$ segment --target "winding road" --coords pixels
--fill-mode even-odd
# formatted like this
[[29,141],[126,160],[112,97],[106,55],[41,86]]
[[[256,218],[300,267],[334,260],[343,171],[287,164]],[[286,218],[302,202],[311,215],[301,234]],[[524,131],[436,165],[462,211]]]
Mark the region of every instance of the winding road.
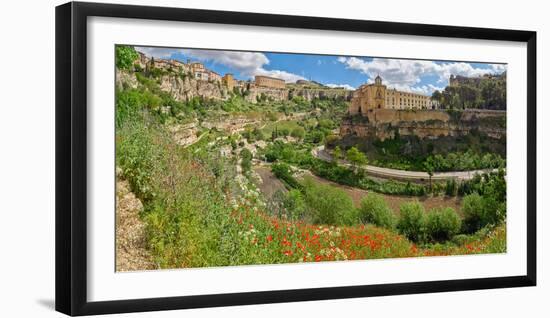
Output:
[[[365,165],[361,167],[366,170],[367,173],[373,176],[388,179],[397,179],[405,181],[424,182],[428,182],[430,178],[428,172],[400,170],[369,165]],[[464,180],[471,180],[475,175],[494,171],[498,171],[498,169],[479,169],[481,170],[462,171],[440,172],[434,172],[432,176],[432,181],[444,181],[449,179]],[[317,158],[326,161],[333,162],[333,157],[324,148],[324,146],[320,146],[312,149],[312,155]],[[340,159],[338,163],[346,166],[351,167],[352,165]]]

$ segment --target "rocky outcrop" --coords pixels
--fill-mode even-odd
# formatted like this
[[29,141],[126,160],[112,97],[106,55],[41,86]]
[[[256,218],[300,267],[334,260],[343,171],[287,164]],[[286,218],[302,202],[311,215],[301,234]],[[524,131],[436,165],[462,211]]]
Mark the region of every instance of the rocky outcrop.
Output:
[[138,86],[138,82],[134,73],[130,73],[116,68],[116,77],[115,75],[116,82],[116,86],[120,89],[124,88],[125,86],[131,88],[137,88]]
[[306,100],[310,101],[314,99],[322,99],[320,100],[329,99],[339,99],[347,101],[350,101],[353,95],[353,91],[343,89],[333,88],[293,88],[289,90],[289,98],[292,99],[292,97],[297,96],[303,97]]
[[231,133],[242,131],[244,130],[246,126],[257,125],[261,123],[261,119],[257,118],[249,118],[245,116],[235,116],[227,118],[220,120],[215,120],[205,121],[201,123],[201,126],[208,129],[216,128],[218,130],[222,130]]
[[340,128],[340,135],[345,136],[351,135],[353,136],[374,138],[382,140],[393,138],[397,133],[401,136],[416,136],[422,139],[436,139],[442,137],[454,137],[466,135],[474,130],[491,138],[498,139],[506,137],[506,111],[470,110],[451,112],[443,110],[405,110],[375,109],[361,115],[347,116],[343,121]]
[[226,99],[228,95],[227,89],[220,83],[197,80],[189,76],[182,77],[175,75],[165,75],[161,77],[159,85],[160,89],[171,94],[176,100],[185,101],[193,98],[194,97],[201,97],[211,99]]
[[247,92],[245,99],[253,103],[255,103],[260,99],[264,98],[268,100],[277,101],[289,100],[289,89],[281,89],[262,87],[251,87]]
[[168,129],[172,134],[175,141],[178,145],[186,147],[196,142],[198,138],[199,132],[197,125],[197,121],[193,121],[193,122],[185,124],[179,124],[173,125],[168,127]]
[[[163,74],[156,79],[161,90],[171,94],[177,101],[186,101],[196,97],[219,100],[227,100],[233,92],[228,89],[225,85],[218,81],[206,81],[195,78],[188,68],[186,64],[175,61],[155,60],[155,67],[162,70]],[[237,88],[247,101],[255,103],[260,100],[265,101],[280,101],[289,100],[296,96],[302,97],[308,101],[316,99],[334,99],[351,100],[353,92],[345,89],[324,87],[303,87],[290,84],[285,88],[275,88],[256,86],[252,83],[248,83],[247,85]],[[139,84],[135,73],[124,70],[116,69],[116,83],[117,87],[122,88],[128,87],[133,88],[137,88]],[[143,70],[151,60],[144,56],[142,61],[141,58],[138,63]],[[178,69],[182,69],[179,71],[174,71]]]
[[151,255],[147,248],[145,226],[139,215],[143,207],[141,201],[131,192],[129,183],[121,178],[120,173],[120,168],[117,168],[116,197],[116,271],[126,271],[149,270],[157,268]]

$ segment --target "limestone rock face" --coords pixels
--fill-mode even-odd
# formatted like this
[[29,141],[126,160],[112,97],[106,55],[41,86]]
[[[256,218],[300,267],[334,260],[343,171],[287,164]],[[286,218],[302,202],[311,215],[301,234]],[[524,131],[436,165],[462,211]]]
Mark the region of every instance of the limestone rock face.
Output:
[[221,83],[197,80],[188,76],[183,78],[173,75],[163,75],[160,80],[160,86],[161,90],[170,93],[176,100],[183,101],[191,99],[191,98],[200,96],[205,98],[220,99],[226,99],[228,95],[227,89],[220,84]]
[[219,130],[223,130],[229,133],[233,133],[245,130],[245,126],[261,124],[261,120],[257,118],[248,118],[244,116],[233,116],[219,120],[202,121],[201,126],[210,129],[215,128]]
[[454,137],[463,136],[475,130],[497,140],[506,136],[506,111],[470,110],[452,113],[444,110],[402,110],[378,109],[369,111],[361,116],[349,116],[343,120],[339,131],[342,136],[351,135],[361,137],[369,137],[383,140],[394,137],[396,133],[402,136],[417,136],[423,139],[435,139],[449,136]]
[[256,103],[258,98],[262,98],[262,96],[271,100],[278,101],[289,100],[289,93],[288,89],[281,89],[262,87],[251,87],[245,99],[253,103]]
[[295,96],[301,96],[306,100],[310,101],[314,99],[342,99],[348,101],[350,101],[353,95],[353,91],[342,89],[333,89],[329,88],[323,89],[314,89],[305,88],[301,89],[291,89],[289,93],[289,97],[291,98]]
[[134,73],[132,73],[125,71],[121,70],[117,68],[116,71],[116,86],[120,89],[122,89],[124,85],[128,85],[128,87],[133,88],[137,88],[138,84],[138,82],[136,78]]
[[173,125],[168,127],[168,129],[172,134],[174,140],[178,145],[186,147],[196,142],[198,138],[198,129],[197,125],[198,125],[197,121],[193,121],[193,122],[185,124],[179,124]]

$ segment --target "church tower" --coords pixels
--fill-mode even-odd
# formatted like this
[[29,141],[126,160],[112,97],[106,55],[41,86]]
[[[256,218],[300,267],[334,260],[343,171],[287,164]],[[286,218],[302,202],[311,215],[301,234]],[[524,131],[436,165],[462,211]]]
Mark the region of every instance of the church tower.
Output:
[[385,98],[386,88],[382,83],[382,79],[379,75],[375,78],[374,93],[375,93],[374,98],[374,105],[371,106],[371,108],[379,109],[383,108],[387,108],[385,106]]
[[377,77],[375,79],[375,85],[380,86],[382,85],[382,79],[378,74]]

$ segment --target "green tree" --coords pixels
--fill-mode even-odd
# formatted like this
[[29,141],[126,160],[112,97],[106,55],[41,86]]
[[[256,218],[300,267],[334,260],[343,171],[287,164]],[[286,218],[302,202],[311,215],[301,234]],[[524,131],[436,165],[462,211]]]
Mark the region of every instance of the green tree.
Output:
[[326,136],[325,141],[325,147],[330,148],[336,145],[339,139],[338,136],[337,136],[333,134],[330,134]]
[[485,210],[483,198],[477,193],[473,193],[464,197],[462,205],[462,210],[464,214],[464,227],[467,232],[474,232],[478,230],[485,225]]
[[250,171],[251,167],[251,163],[253,155],[252,154],[248,149],[244,148],[245,149],[242,149],[240,153],[241,159],[241,166],[244,172],[246,172]]
[[453,209],[449,207],[445,208],[432,210],[427,216],[426,219],[426,233],[429,238],[433,241],[440,241],[449,240],[453,236],[459,232],[461,228],[461,221],[459,217]]
[[271,169],[274,175],[278,178],[284,183],[287,188],[292,189],[301,189],[303,188],[301,184],[296,180],[292,174],[291,170],[289,165],[285,163],[276,163],[271,166]]
[[417,201],[405,203],[400,206],[400,215],[396,226],[399,232],[404,235],[411,240],[415,242],[422,242],[425,238],[425,230],[426,225],[425,216],[425,211],[423,206]]
[[308,213],[312,218],[314,223],[320,224],[341,225],[352,225],[356,220],[356,211],[353,205],[352,199],[343,191],[337,188],[328,185],[316,184],[310,179],[306,179],[304,183],[305,200],[308,207]]
[[333,156],[335,159],[337,161],[342,158],[342,151],[340,147],[338,146],[336,146],[333,152]]
[[388,206],[386,202],[382,196],[371,192],[361,200],[361,204],[358,213],[359,218],[362,222],[374,224],[378,226],[391,229],[395,223],[395,218],[392,210]]
[[[495,225],[503,221],[506,216],[506,203],[502,201],[499,201],[494,193],[487,189],[488,193],[482,196],[477,193],[473,193],[464,197],[463,202],[462,210],[464,214],[464,231],[472,233],[488,225]],[[490,180],[484,182],[488,183],[493,182]]]
[[368,163],[366,155],[360,151],[355,147],[351,147],[347,152],[346,154],[347,160],[351,162],[353,166],[357,169],[360,166],[365,165]]
[[311,133],[311,136],[312,142],[317,144],[323,142],[323,141],[325,137],[324,133],[321,131],[315,131]]
[[115,48],[116,66],[118,69],[125,70],[131,70],[134,62],[139,56],[137,52],[133,47],[129,46],[121,45],[117,45]]

